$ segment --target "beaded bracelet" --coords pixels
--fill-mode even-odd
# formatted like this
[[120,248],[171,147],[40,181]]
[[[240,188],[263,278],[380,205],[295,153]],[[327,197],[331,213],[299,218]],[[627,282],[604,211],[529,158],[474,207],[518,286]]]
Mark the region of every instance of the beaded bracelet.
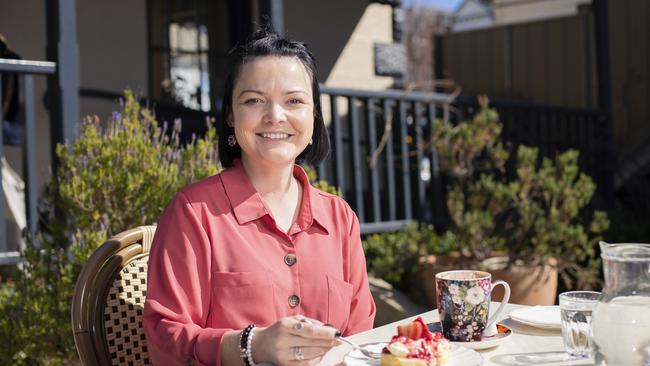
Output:
[[243,360],[246,366],[255,366],[252,355],[252,344],[253,332],[255,328],[255,324],[250,324],[243,330],[240,336],[240,346],[239,344],[240,352],[240,356]]
[[246,351],[247,361],[247,366],[256,366],[255,361],[254,363],[252,352],[252,342],[254,334],[256,328],[252,328],[249,334],[247,341]]

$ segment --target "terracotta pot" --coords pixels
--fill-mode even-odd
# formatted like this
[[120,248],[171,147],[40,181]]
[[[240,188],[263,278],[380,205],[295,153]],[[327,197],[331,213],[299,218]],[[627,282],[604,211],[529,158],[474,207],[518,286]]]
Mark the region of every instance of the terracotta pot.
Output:
[[[434,277],[436,273],[450,270],[473,269],[483,270],[491,273],[494,280],[504,280],[510,285],[511,289],[510,303],[529,305],[553,305],[556,299],[558,276],[556,268],[556,261],[553,259],[543,266],[513,265],[507,266],[508,257],[502,253],[494,253],[491,257],[480,263],[468,260],[457,253],[441,256],[424,256],[419,259],[418,280],[421,285],[421,302],[431,308],[436,308],[436,299]],[[499,301],[503,298],[503,289],[499,285],[492,294],[492,300]]]
[[[492,270],[493,280],[502,280],[508,283],[511,289],[511,293],[510,302],[525,305],[551,305],[555,304],[557,295],[558,277],[556,266],[557,260],[553,259],[548,261],[545,265],[530,266],[522,265],[511,265],[508,269]],[[503,287],[497,287],[492,294],[493,301],[500,301],[503,297]]]

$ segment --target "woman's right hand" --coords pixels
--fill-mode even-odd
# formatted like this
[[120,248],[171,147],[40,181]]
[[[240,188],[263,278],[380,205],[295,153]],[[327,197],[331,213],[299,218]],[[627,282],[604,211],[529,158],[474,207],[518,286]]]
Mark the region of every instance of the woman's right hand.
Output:
[[325,353],[338,344],[335,338],[337,329],[324,325],[316,320],[300,315],[283,318],[267,328],[258,328],[255,332],[252,346],[253,358],[256,363],[267,362],[276,365],[314,365],[319,362]]

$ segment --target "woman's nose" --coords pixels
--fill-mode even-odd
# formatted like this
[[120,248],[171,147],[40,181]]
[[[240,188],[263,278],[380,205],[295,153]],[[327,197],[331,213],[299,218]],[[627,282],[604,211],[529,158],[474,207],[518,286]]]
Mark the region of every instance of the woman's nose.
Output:
[[283,107],[278,103],[273,102],[268,104],[265,118],[265,122],[273,123],[277,123],[285,121],[285,112]]

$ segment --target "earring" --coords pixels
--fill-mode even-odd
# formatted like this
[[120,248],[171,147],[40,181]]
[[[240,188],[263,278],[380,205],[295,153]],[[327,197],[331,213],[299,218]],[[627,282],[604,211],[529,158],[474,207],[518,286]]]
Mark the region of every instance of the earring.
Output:
[[313,145],[313,139],[310,139],[309,144],[309,145]]
[[237,142],[236,138],[234,134],[230,134],[227,139],[227,143],[230,147],[234,147],[237,143]]

